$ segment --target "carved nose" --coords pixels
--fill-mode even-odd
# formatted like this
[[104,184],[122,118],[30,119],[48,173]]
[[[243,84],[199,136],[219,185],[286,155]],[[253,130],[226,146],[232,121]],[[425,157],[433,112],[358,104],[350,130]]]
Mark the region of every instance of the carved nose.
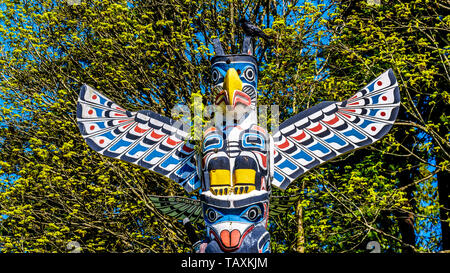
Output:
[[240,239],[241,235],[239,230],[235,229],[230,232],[229,230],[222,230],[220,234],[220,238],[222,242],[223,246],[224,246],[227,248],[234,248],[238,246]]

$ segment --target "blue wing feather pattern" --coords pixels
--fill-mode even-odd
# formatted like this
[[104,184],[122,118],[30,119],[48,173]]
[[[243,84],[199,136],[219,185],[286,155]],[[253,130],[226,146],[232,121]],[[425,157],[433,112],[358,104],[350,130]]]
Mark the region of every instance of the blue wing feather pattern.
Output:
[[83,85],[78,99],[77,112],[77,118],[79,129],[87,144],[93,149],[103,155],[133,163],[168,177],[178,183],[189,192],[200,188],[200,181],[196,171],[194,145],[185,140],[190,133],[181,128],[171,119],[148,110],[133,112],[128,111],[113,102],[105,96],[87,85]]

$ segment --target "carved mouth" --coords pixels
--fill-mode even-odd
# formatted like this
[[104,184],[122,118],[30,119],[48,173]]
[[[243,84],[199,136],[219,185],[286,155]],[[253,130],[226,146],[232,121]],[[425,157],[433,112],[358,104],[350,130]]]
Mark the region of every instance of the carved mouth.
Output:
[[225,229],[220,232],[220,236],[218,236],[215,230],[211,229],[210,230],[210,237],[214,237],[217,242],[218,242],[221,249],[225,252],[229,252],[233,251],[237,249],[241,246],[243,239],[253,230],[254,226],[255,225],[252,225],[242,233],[237,229],[229,230]]

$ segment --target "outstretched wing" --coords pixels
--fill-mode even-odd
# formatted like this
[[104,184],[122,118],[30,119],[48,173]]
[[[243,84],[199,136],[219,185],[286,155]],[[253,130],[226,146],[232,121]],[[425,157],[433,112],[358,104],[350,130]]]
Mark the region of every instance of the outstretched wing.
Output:
[[388,133],[396,118],[400,103],[400,96],[397,82],[392,69],[389,69],[348,100],[341,102],[323,102],[292,117],[281,124],[278,131],[274,135],[274,176],[273,185],[280,188],[285,189],[295,179],[312,168],[345,153],[371,144],[378,140]]
[[103,155],[133,163],[163,175],[173,180],[190,192],[200,187],[200,180],[196,172],[194,146],[185,140],[190,134],[186,131],[173,120],[148,110],[133,112],[127,111],[97,91],[87,85],[83,85],[78,99],[77,114],[78,125],[82,135],[91,148]]
[[175,218],[181,220],[185,219],[187,217],[191,222],[196,224],[203,223],[202,207],[201,202],[202,201],[189,198],[172,196],[173,197],[159,196],[149,196],[149,198],[153,204],[160,212],[164,214]]
[[[169,197],[163,196],[155,196],[151,195],[149,198],[155,207],[162,213],[175,218],[175,219],[182,220],[187,217],[192,222],[198,224],[203,222],[202,206],[201,201],[189,198],[173,196]],[[298,202],[300,195],[296,195],[292,196],[271,196],[270,203],[269,216],[274,217],[285,213]]]

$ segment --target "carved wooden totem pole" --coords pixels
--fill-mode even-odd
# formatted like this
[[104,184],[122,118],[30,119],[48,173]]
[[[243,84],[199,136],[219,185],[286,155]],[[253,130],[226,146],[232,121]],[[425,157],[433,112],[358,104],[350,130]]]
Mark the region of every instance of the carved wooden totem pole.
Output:
[[400,98],[396,79],[391,69],[385,72],[347,100],[342,102],[326,101],[297,114],[280,124],[278,130],[271,135],[263,128],[258,126],[257,109],[257,89],[258,65],[253,54],[250,37],[246,37],[240,54],[225,55],[217,38],[214,45],[216,55],[211,60],[211,77],[216,98],[214,104],[227,118],[204,131],[202,142],[202,154],[197,154],[190,140],[190,129],[178,126],[176,121],[147,110],[135,112],[127,111],[91,87],[84,85],[81,90],[77,108],[77,118],[81,133],[90,147],[103,155],[133,163],[172,179],[189,192],[199,190],[199,199],[154,196],[150,199],[162,212],[180,219],[188,218],[195,223],[203,221],[206,227],[206,236],[200,252],[270,252],[270,236],[267,230],[269,213],[283,213],[296,198],[271,196],[271,186],[285,189],[297,178],[314,167],[324,163],[340,155],[371,144],[383,137],[390,130],[398,113]]

